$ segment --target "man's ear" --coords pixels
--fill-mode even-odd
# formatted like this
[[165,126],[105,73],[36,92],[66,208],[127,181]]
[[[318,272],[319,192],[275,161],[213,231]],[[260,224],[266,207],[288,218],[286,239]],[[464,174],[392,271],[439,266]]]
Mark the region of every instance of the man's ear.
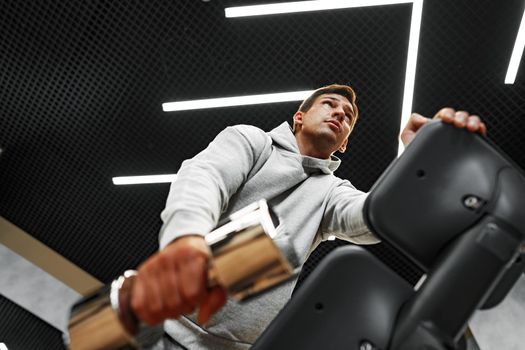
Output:
[[345,139],[338,150],[339,152],[344,153],[346,150],[348,142],[348,139],[349,138]]
[[293,127],[294,131],[297,131],[300,126],[302,125],[303,121],[304,112],[298,111],[294,114],[293,118],[294,122],[294,126]]

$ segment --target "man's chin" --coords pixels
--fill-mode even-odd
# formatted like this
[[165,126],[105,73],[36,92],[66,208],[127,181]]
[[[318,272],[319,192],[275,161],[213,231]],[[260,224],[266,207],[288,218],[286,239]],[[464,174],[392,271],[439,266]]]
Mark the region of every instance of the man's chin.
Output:
[[341,143],[337,136],[333,131],[329,130],[321,132],[320,131],[317,135],[318,141],[318,145],[322,146],[325,149],[333,149],[334,151],[338,149],[340,143]]

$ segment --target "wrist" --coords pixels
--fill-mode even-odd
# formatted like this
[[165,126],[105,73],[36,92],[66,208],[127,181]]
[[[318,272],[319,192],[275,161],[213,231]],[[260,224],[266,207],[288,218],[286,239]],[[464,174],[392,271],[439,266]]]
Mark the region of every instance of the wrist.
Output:
[[203,235],[197,234],[189,234],[187,235],[181,236],[177,238],[167,245],[163,250],[167,250],[178,249],[183,247],[186,249],[191,248],[195,249],[199,251],[208,257],[211,256],[211,251]]

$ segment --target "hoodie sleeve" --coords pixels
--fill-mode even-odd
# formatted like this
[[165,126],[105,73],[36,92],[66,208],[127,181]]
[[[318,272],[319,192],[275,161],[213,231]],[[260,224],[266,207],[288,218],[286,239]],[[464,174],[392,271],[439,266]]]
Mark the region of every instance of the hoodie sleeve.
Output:
[[163,225],[160,232],[160,248],[163,248],[176,238],[190,234],[199,234],[204,235],[211,231],[216,225],[222,212],[226,210],[230,198],[247,179],[251,170],[265,147],[270,147],[267,135],[260,129],[248,126],[227,127],[201,152],[191,159],[184,161],[177,175],[177,179],[172,183],[165,208],[161,214]]
[[356,189],[346,180],[337,186],[335,186],[329,194],[327,204],[321,226],[322,240],[326,240],[331,235],[344,240],[357,244],[374,244],[381,241],[369,230],[364,221],[363,212],[364,203],[368,194]]

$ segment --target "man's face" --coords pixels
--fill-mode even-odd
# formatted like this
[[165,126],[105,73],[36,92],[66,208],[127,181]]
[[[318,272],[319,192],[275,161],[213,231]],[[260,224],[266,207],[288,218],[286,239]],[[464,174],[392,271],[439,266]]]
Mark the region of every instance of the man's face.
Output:
[[317,147],[328,147],[332,153],[338,150],[344,152],[350,134],[356,122],[356,118],[351,104],[347,98],[337,94],[330,93],[318,96],[310,109],[305,113],[298,112],[295,116],[296,122],[300,123],[298,131],[308,136]]

